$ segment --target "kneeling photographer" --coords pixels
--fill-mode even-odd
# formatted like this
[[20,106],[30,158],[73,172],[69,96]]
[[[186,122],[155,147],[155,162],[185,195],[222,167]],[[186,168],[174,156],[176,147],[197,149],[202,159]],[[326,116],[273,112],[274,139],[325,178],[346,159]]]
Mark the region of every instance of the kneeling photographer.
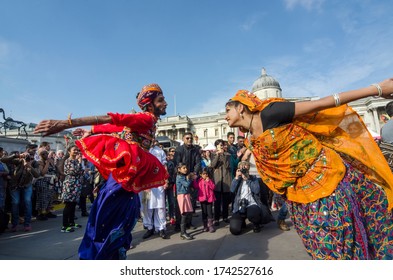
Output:
[[232,217],[230,220],[230,232],[235,235],[239,235],[243,227],[245,227],[245,220],[248,219],[253,225],[253,232],[260,232],[262,219],[262,204],[259,197],[260,187],[257,177],[252,175],[249,175],[250,163],[246,161],[241,161],[238,165],[235,179],[233,179],[231,186],[231,191],[234,196]]

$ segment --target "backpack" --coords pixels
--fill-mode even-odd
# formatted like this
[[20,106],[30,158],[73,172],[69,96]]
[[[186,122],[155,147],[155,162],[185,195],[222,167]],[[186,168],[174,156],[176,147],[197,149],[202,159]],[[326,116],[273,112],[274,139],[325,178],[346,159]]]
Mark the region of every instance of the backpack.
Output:
[[9,213],[8,215],[4,210],[0,208],[0,233],[2,233],[8,228],[8,224],[10,219]]

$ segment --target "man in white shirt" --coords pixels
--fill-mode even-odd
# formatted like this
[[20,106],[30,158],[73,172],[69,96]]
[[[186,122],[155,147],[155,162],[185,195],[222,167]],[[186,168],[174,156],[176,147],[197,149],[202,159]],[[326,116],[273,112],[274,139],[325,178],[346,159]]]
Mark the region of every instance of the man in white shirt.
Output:
[[[162,239],[168,239],[166,231],[166,218],[165,195],[165,190],[167,185],[147,190],[140,193],[141,199],[141,211],[143,220],[143,224],[147,231],[144,235],[142,239],[147,239],[153,235],[156,230],[159,234]],[[155,140],[152,146],[149,151],[152,154],[166,167],[167,161],[165,151],[161,149],[157,140]]]

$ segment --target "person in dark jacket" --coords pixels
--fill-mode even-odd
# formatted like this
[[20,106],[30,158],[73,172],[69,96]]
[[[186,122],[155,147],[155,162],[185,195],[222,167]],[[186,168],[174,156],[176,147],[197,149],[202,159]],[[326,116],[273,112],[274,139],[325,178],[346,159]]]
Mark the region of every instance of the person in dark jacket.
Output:
[[166,197],[168,205],[168,213],[170,221],[170,224],[175,224],[175,218],[176,208],[178,208],[177,202],[176,201],[175,190],[174,186],[176,182],[176,172],[177,174],[176,167],[174,160],[175,149],[174,147],[170,147],[168,152],[167,159],[167,170],[169,175],[168,182],[168,186],[165,191],[166,193]]
[[193,134],[190,132],[186,132],[183,136],[183,140],[184,144],[176,148],[174,158],[174,162],[176,167],[179,163],[184,163],[187,167],[188,172],[191,173],[199,174],[201,170],[201,159],[200,146],[193,145]]
[[231,202],[231,198],[230,187],[232,181],[231,166],[231,157],[230,153],[226,152],[223,146],[225,142],[221,139],[215,140],[216,152],[212,154],[212,159],[211,166],[213,169],[213,177],[215,185],[215,189],[214,192],[216,199],[214,203],[214,225],[217,226],[219,225],[219,220],[221,216],[225,223],[230,223],[228,218],[229,214],[229,206]]
[[246,161],[243,161],[238,164],[238,168],[236,172],[236,176],[231,185],[231,191],[234,195],[233,212],[230,222],[230,232],[235,235],[239,235],[241,233],[242,227],[245,227],[245,220],[248,219],[253,225],[253,231],[257,233],[261,231],[262,213],[261,209],[262,207],[262,203],[260,199],[260,186],[257,177],[249,174],[250,163]]

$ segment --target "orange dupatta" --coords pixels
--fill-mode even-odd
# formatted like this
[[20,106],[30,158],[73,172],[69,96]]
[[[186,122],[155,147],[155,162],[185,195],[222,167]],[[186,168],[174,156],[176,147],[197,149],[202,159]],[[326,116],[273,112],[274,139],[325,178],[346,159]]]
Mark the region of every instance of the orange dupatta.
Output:
[[[342,158],[366,175],[365,176],[379,185],[385,190],[389,204],[389,209],[393,209],[393,175],[382,153],[360,117],[348,104],[338,107],[327,109],[295,118],[292,124],[268,130],[258,137],[250,141],[253,148],[253,152],[259,172],[263,180],[272,190],[282,194],[286,193],[288,199],[298,202],[307,203],[331,194],[343,177],[345,169],[342,162]],[[284,99],[276,98],[256,102],[252,95],[247,92],[239,91],[232,100],[241,102],[250,108],[252,112],[261,111],[272,102],[285,101]],[[300,153],[303,158],[298,155],[299,149],[308,153]],[[281,149],[280,145],[284,145],[286,149]],[[286,140],[284,142],[281,136],[285,136]]]

